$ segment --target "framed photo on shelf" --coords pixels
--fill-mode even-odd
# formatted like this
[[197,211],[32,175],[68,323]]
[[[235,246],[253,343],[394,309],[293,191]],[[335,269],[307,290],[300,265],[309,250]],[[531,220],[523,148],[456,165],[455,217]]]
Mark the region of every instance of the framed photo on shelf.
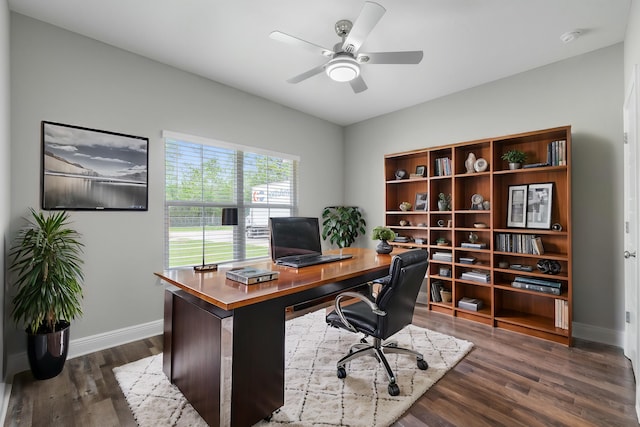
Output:
[[524,228],[526,227],[527,213],[527,204],[528,196],[527,198],[528,185],[512,185],[508,187],[508,199],[507,222],[507,227]]
[[527,221],[526,228],[547,229],[551,229],[551,217],[553,193],[553,183],[540,183],[538,184],[529,184],[527,196]]
[[427,211],[428,209],[428,194],[429,193],[426,192],[422,193],[417,193],[414,205],[414,210],[419,211]]
[[415,174],[424,177],[426,174],[426,166],[424,165],[420,165],[416,167],[416,169]]
[[148,183],[147,179],[149,139],[145,137],[134,136],[64,124],[42,121],[42,158],[41,193],[43,210],[125,210],[146,211],[148,207]]

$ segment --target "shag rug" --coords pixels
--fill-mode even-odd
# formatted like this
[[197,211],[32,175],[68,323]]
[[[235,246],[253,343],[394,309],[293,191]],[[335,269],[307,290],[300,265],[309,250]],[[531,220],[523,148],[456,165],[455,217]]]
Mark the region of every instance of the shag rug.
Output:
[[[348,377],[339,380],[336,374],[336,361],[348,352],[350,346],[363,336],[327,326],[324,319],[326,311],[320,310],[286,322],[285,389],[285,405],[274,413],[270,422],[262,421],[255,425],[260,427],[277,426],[359,426],[366,427],[391,425],[424,393],[471,350],[473,343],[411,325],[391,337],[399,346],[412,348],[422,353],[430,368],[424,371],[417,368],[415,358],[404,355],[391,354],[387,356],[400,388],[400,395],[393,397],[387,391],[388,381],[384,368],[372,357],[362,357],[349,362],[346,367]],[[204,421],[186,400],[176,386],[171,384],[162,371],[162,353],[114,369],[115,376],[140,427],[177,426],[207,426]]]

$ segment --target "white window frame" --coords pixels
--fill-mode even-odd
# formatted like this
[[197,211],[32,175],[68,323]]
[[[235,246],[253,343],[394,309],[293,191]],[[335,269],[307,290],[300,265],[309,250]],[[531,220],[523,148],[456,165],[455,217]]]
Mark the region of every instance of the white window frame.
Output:
[[[289,209],[292,216],[296,216],[298,209],[298,168],[300,160],[299,156],[238,144],[177,132],[165,130],[162,134],[164,145],[165,163],[166,161],[167,141],[181,141],[194,144],[232,150],[237,153],[236,163],[235,200],[230,203],[221,203],[198,201],[181,201],[167,200],[166,174],[166,162],[165,165],[165,201],[164,205],[165,215],[164,238],[164,268],[176,268],[185,266],[169,266],[170,252],[170,235],[169,212],[171,207],[178,206],[189,206],[207,208],[212,208],[234,207],[238,208],[238,226],[233,228],[233,254],[232,259],[226,259],[221,262],[242,261],[248,259],[256,259],[250,256],[244,256],[247,252],[247,240],[245,232],[245,217],[251,208],[268,209]],[[291,194],[291,203],[286,205],[275,203],[256,203],[244,200],[244,153],[260,155],[292,161],[293,165],[290,190]],[[268,234],[263,238],[268,239]]]

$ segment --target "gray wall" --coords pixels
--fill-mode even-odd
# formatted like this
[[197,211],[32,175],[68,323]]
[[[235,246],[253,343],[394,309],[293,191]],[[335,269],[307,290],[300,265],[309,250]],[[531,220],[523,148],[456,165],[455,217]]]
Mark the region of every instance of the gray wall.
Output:
[[[149,212],[72,212],[74,226],[85,236],[85,296],[83,304],[84,316],[72,325],[72,340],[162,319],[162,286],[154,279],[153,272],[163,269],[164,179],[164,147],[160,132],[165,129],[299,155],[301,159],[300,188],[300,214],[319,217],[322,207],[342,202],[342,170],[326,171],[325,166],[343,155],[343,129],[338,126],[222,85],[195,76],[18,14],[11,14],[11,21],[12,148],[11,227],[15,231],[29,207],[40,207],[40,120],[46,120],[141,136],[150,137],[149,168]],[[8,343],[8,353],[23,351],[23,331],[12,328],[12,338]],[[326,185],[317,186],[318,176],[326,180]]]
[[631,79],[631,75],[634,65],[640,65],[640,0],[632,0],[631,8],[626,33],[624,48],[624,71],[625,79],[624,77],[625,88],[627,88]]
[[[623,44],[613,46],[504,79],[410,108],[353,125],[345,129],[346,153],[346,201],[365,208],[372,227],[384,223],[383,154],[572,124],[573,142],[573,199],[574,311],[575,334],[582,335],[586,326],[591,337],[622,344],[620,332],[624,329],[624,295],[622,259],[619,252],[622,245],[622,160]],[[369,240],[367,244],[372,247],[376,243]]]
[[[0,294],[0,333],[2,337],[0,344],[0,372],[4,372],[4,365],[5,343],[4,335],[5,321],[4,317],[5,309],[5,291],[5,252],[8,242],[10,211],[9,213],[10,195],[10,168],[9,164],[10,154],[10,106],[9,99],[10,87],[9,64],[9,30],[10,16],[7,1],[3,0],[0,3],[0,93],[4,94],[0,98],[0,236],[2,236],[2,255],[0,259],[0,283],[3,290]],[[4,376],[0,374],[0,384],[3,384]],[[4,393],[2,393],[0,404],[3,404]]]

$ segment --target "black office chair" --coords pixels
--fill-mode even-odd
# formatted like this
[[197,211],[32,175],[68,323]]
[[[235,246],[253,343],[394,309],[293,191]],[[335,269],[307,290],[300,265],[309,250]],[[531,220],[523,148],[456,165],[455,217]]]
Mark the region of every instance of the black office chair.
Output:
[[[371,355],[384,365],[389,380],[388,391],[390,395],[397,396],[400,391],[393,373],[384,353],[401,353],[416,356],[418,369],[425,370],[429,367],[422,354],[413,350],[399,347],[395,342],[384,343],[382,342],[411,323],[418,293],[426,273],[428,262],[428,251],[419,249],[405,252],[393,257],[388,276],[377,281],[383,285],[374,300],[372,296],[354,292],[345,292],[338,295],[335,300],[335,310],[326,316],[326,320],[329,325],[365,335],[359,342],[351,346],[348,354],[337,362],[337,378],[346,378],[345,364],[353,359],[366,355]],[[340,301],[350,297],[359,299],[360,301],[342,306]],[[370,335],[374,342],[370,345],[365,339]]]

